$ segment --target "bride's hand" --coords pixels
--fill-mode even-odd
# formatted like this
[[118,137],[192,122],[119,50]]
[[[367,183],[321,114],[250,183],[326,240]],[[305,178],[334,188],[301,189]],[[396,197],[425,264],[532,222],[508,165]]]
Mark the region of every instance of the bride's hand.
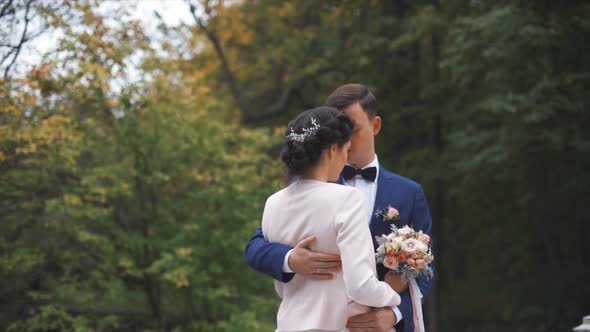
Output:
[[291,253],[288,259],[288,266],[296,273],[302,275],[307,278],[318,280],[329,280],[333,278],[332,273],[338,272],[342,270],[340,256],[331,254],[317,253],[308,249],[309,245],[316,240],[316,236],[309,236],[298,243]]
[[399,294],[400,294],[408,289],[408,282],[407,280],[403,280],[400,274],[392,270],[389,270],[386,274],[384,278],[384,281],[389,284],[391,288]]

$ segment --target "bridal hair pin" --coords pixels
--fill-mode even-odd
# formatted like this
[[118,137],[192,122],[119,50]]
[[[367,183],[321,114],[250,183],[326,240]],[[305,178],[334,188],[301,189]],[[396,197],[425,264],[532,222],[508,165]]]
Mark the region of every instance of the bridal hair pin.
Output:
[[293,131],[293,128],[290,128],[290,133],[286,137],[287,140],[291,140],[299,142],[303,142],[304,141],[306,137],[314,135],[316,132],[320,127],[320,126],[312,116],[311,121],[312,125],[310,127],[304,128],[302,129],[303,133],[302,134],[298,134]]

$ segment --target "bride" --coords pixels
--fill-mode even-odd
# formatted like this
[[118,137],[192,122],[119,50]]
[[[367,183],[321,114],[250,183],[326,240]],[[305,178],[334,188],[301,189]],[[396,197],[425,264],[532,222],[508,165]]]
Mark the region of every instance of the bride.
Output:
[[356,188],[335,184],[347,160],[351,134],[354,124],[344,113],[329,107],[319,107],[302,113],[289,123],[280,157],[290,173],[296,180],[267,199],[262,220],[262,230],[266,240],[294,246],[303,239],[314,234],[317,239],[310,249],[316,252],[330,253],[341,256],[342,272],[336,273],[333,279],[320,281],[305,278],[297,273],[289,283],[275,282],[275,289],[282,300],[277,315],[277,331],[344,331],[349,317],[368,311],[370,307],[396,306],[400,304],[400,296],[384,282],[378,281],[371,235],[366,220],[368,207],[364,194]]

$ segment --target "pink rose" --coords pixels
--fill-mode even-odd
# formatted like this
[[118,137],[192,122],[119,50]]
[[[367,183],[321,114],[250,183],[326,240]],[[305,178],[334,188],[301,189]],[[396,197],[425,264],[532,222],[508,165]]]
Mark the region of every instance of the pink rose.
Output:
[[430,239],[430,237],[426,234],[425,234],[420,231],[419,236],[418,234],[418,239],[426,244],[428,244]]
[[394,257],[389,257],[385,258],[383,263],[385,267],[386,267],[392,270],[397,270],[398,268],[398,260]]
[[406,252],[407,254],[411,254],[417,252],[419,249],[420,243],[416,240],[412,238],[408,239],[407,239],[402,242],[401,245],[402,250]]
[[398,210],[392,207],[389,207],[386,212],[387,219],[390,220],[396,221],[399,220],[400,215]]

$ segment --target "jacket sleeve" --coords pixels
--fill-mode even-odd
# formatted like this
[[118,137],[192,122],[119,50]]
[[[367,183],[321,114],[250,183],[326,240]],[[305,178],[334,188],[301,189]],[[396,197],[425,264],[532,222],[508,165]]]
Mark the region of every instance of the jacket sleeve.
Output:
[[355,189],[345,198],[340,212],[335,216],[335,225],[337,233],[337,241],[341,256],[344,282],[348,296],[357,303],[368,306],[375,307],[395,306],[400,304],[400,296],[385,283],[377,280],[375,256],[370,231],[366,221],[367,211],[366,199],[361,191]]
[[[417,231],[421,230],[430,236],[432,229],[432,221],[427,201],[423,189],[419,186],[415,194],[413,208],[410,222],[410,226]],[[412,320],[413,314],[412,309],[412,305],[409,291],[406,291],[401,294],[401,303],[398,307],[403,317],[402,322],[408,320]],[[431,284],[431,280],[424,277],[420,277],[416,280],[424,299],[427,295],[430,289]],[[431,244],[433,240],[431,237]]]
[[261,228],[257,228],[256,232],[247,245],[245,249],[245,255],[248,265],[260,272],[269,275],[277,280],[285,283],[290,281],[293,277],[295,273],[287,273],[282,271],[284,259],[288,251],[292,249],[290,246],[278,243],[268,242],[264,237]]

